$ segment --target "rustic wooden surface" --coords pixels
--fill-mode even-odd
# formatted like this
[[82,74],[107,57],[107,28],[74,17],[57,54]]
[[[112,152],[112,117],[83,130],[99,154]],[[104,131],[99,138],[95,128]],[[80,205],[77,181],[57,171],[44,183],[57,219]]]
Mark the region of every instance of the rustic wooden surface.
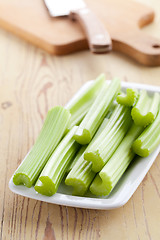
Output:
[[[62,55],[88,48],[87,41],[83,30],[78,21],[72,21],[68,18],[50,18],[48,11],[44,4],[43,0],[26,0],[0,0],[0,26],[9,31],[50,53],[57,55]],[[113,50],[121,52],[148,66],[160,66],[160,39],[154,37],[146,34],[138,28],[140,28],[152,22],[154,18],[154,11],[150,7],[135,1],[123,0],[85,0],[88,5],[96,14],[109,32],[112,39],[112,44]],[[93,24],[92,29],[93,32],[94,24]]]
[[[0,138],[1,142],[0,155],[0,179],[1,183],[0,194],[0,239],[7,240],[31,240],[35,239],[40,240],[68,240],[72,239],[89,240],[106,239],[113,240],[160,240],[160,155],[156,160],[143,181],[127,204],[118,209],[107,211],[90,210],[59,206],[29,199],[13,194],[8,187],[8,183],[11,176],[34,142],[42,125],[45,116],[49,108],[58,104],[65,104],[70,97],[78,90],[80,86],[88,80],[96,77],[100,73],[105,71],[107,78],[117,76],[126,81],[146,83],[156,85],[160,85],[160,67],[150,68],[145,67],[138,64],[128,58],[116,53],[112,53],[108,55],[93,55],[89,52],[85,51],[67,56],[61,57],[54,57],[8,33],[1,29],[0,32]],[[158,15],[153,25],[144,29],[144,31],[160,38],[160,4],[159,0],[140,1],[147,3],[153,7]]]

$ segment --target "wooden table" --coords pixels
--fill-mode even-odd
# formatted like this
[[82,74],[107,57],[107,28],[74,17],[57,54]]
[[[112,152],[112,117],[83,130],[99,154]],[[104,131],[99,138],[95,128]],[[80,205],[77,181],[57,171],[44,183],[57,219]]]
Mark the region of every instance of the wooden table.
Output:
[[[140,65],[126,57],[117,53],[113,53],[106,55],[92,55],[89,51],[85,51],[62,57],[51,56],[1,29],[0,32],[0,137],[1,141],[0,156],[0,174],[1,178],[0,199],[0,210],[1,228],[0,239],[29,240],[35,239],[40,240],[51,240],[90,239],[129,240],[133,239],[146,240],[160,240],[160,155],[156,160],[143,181],[127,204],[118,209],[107,211],[90,210],[59,206],[26,198],[13,194],[8,187],[8,183],[11,176],[26,154],[33,144],[40,130],[48,109],[58,104],[65,104],[78,89],[84,83],[88,80],[93,79],[102,72],[105,72],[108,79],[117,76],[123,81],[138,82],[156,85],[160,85],[160,67],[150,68]],[[160,4],[159,0],[148,0],[147,3],[151,5],[155,10],[158,15],[154,23],[143,30],[157,37],[160,37]],[[142,3],[147,1],[141,0]]]

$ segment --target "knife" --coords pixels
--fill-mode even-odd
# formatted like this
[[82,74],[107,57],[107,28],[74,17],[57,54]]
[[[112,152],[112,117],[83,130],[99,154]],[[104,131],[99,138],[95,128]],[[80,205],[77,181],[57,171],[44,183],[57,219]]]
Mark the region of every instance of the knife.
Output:
[[86,5],[83,0],[44,0],[46,6],[49,12],[52,17],[65,16],[70,16],[72,20],[76,20],[79,22],[83,29],[86,35],[91,52],[98,53],[104,53],[108,52],[112,50],[112,42],[109,34],[102,23],[100,21],[97,17]]

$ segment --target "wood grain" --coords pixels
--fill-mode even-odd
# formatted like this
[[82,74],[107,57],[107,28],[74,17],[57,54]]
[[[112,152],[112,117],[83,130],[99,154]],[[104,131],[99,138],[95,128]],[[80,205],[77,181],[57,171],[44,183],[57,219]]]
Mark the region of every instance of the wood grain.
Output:
[[[68,54],[77,51],[83,50],[88,48],[86,33],[89,37],[96,33],[97,29],[92,15],[88,14],[89,18],[81,13],[84,11],[79,11],[79,19],[81,23],[80,25],[78,21],[72,21],[67,17],[62,17],[56,18],[50,17],[47,9],[44,4],[43,0],[39,1],[40,0],[11,0],[0,0],[0,26],[15,34],[33,44],[52,54],[59,55]],[[125,0],[86,0],[87,5],[94,11],[109,33],[111,37],[113,45],[113,50],[121,52],[129,56],[142,64],[149,66],[160,66],[160,39],[145,33],[139,29],[153,21],[154,17],[154,13],[153,9],[143,4],[137,3],[137,1]],[[90,16],[92,19],[93,28],[89,31],[85,31],[84,20],[90,23]],[[101,25],[101,31],[105,30]],[[95,48],[97,44],[92,44]],[[98,26],[99,32],[100,30],[100,26]]]
[[[109,55],[92,55],[89,51],[85,51],[78,53],[62,57],[54,57],[8,33],[0,29],[0,134],[1,145],[0,152],[0,178],[1,182],[0,197],[0,240],[7,240],[95,240],[99,239],[103,240],[107,239],[112,240],[160,240],[160,234],[160,156],[158,156],[152,167],[139,187],[127,204],[118,209],[107,211],[103,211],[73,208],[50,204],[26,198],[13,194],[8,187],[9,180],[15,170],[33,144],[40,130],[48,109],[58,104],[64,105],[73,95],[87,80],[95,78],[100,72],[105,72],[108,79],[112,77],[116,76],[125,81],[146,83],[160,86],[160,67],[152,68],[141,66],[121,54],[113,53]],[[160,4],[158,0],[148,0],[147,3],[151,5],[157,13],[157,17],[154,24],[144,29],[144,32],[153,34],[156,37],[160,37],[158,30],[160,26]],[[142,3],[147,1],[141,0]]]

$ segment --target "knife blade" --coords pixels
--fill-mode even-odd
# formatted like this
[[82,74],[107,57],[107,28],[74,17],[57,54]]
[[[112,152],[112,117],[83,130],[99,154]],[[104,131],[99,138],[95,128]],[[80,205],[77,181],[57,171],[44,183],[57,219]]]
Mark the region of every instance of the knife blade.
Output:
[[67,16],[71,16],[69,17],[73,20],[77,20],[81,25],[86,35],[91,52],[96,53],[103,53],[110,52],[112,49],[112,42],[110,36],[105,27],[103,24],[93,12],[87,6],[83,0],[44,0],[46,6],[49,12],[52,17]]

